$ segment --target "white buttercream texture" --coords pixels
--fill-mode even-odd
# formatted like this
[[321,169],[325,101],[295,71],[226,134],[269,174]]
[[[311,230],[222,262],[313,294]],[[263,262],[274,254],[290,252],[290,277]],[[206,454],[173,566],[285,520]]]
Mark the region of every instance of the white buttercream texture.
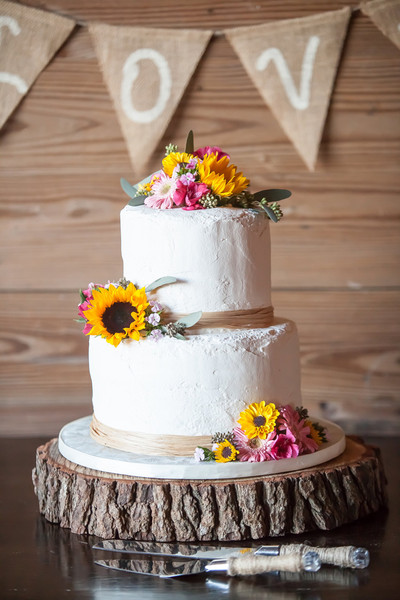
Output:
[[194,335],[184,341],[166,337],[159,340],[124,341],[116,348],[101,338],[90,337],[89,360],[93,389],[93,402],[94,412],[98,420],[108,426],[125,431],[156,434],[170,434],[191,436],[202,435],[211,435],[217,431],[228,431],[234,427],[240,412],[253,402],[261,401],[297,405],[301,405],[299,347],[296,328],[293,322],[276,319],[272,326],[264,329],[242,330],[221,330],[217,333]]
[[268,219],[252,211],[234,208],[218,208],[205,210],[187,211],[182,209],[158,210],[144,206],[136,207],[127,206],[121,212],[121,246],[125,277],[142,287],[163,276],[175,276],[179,283],[161,288],[157,292],[157,300],[175,313],[186,314],[197,311],[212,312],[261,308],[271,305],[270,262],[270,240]]

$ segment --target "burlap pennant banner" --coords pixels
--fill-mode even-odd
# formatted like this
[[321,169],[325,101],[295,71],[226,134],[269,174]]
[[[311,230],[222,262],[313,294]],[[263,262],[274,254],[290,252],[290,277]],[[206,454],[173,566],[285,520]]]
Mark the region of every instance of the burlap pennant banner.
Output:
[[107,87],[112,98],[125,140],[127,144],[133,168],[136,173],[141,173],[166,129],[199,62],[212,35],[212,31],[155,29],[110,26],[101,24],[90,24],[89,28]]
[[314,169],[341,53],[352,9],[347,7],[340,10],[316,15],[310,17],[273,22],[267,24],[226,30],[225,33],[250,77],[274,115],[310,170]]
[[51,13],[27,7],[22,5],[0,0],[0,129],[28,91],[40,73],[47,65],[75,27],[75,21]]
[[380,31],[386,36],[400,49],[400,0],[373,0],[371,1],[362,3],[360,8],[363,13],[368,16]]

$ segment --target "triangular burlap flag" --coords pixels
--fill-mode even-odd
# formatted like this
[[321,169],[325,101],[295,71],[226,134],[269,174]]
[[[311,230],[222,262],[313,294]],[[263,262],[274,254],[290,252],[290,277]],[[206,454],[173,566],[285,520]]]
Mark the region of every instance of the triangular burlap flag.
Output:
[[309,17],[274,22],[262,25],[225,30],[225,33],[239,57],[253,82],[310,170],[314,169],[340,57],[352,9],[346,8]]
[[31,8],[3,0],[0,0],[0,128],[1,128],[37,78],[75,27],[75,21],[51,13]]
[[369,17],[381,32],[386,36],[400,49],[400,1],[396,0],[372,0],[372,1],[362,3],[360,7],[362,12]]
[[119,27],[100,24],[91,24],[89,28],[108,89],[113,101],[123,134],[127,144],[133,168],[136,173],[140,173],[146,164],[165,131],[180,101],[188,83],[212,35],[212,31],[154,29],[130,27]]

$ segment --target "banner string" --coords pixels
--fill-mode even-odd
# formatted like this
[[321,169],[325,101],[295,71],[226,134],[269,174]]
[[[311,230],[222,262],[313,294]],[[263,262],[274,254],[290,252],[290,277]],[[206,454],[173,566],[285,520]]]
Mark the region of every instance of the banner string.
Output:
[[[73,17],[69,14],[59,10],[51,10],[40,8],[37,10],[41,10],[44,12],[49,12],[56,15],[72,20],[76,25],[83,28],[87,28],[91,22],[97,22],[95,21],[88,21]],[[225,37],[225,30],[219,30],[219,29],[212,32],[212,37]],[[361,10],[361,4],[356,6],[346,6],[353,13],[357,12]],[[22,3],[18,4],[27,8],[36,8]],[[313,16],[311,15],[305,15],[302,17],[292,17],[295,18],[304,18],[304,16]],[[232,26],[231,28],[227,27],[226,29],[237,28]],[[116,27],[122,26],[124,25],[113,25]],[[142,27],[148,27],[148,25],[142,25]],[[255,23],[254,26],[261,24],[259,23]],[[322,13],[313,13],[311,14],[324,14]],[[105,24],[109,24],[106,21]],[[205,29],[209,29],[207,26]]]

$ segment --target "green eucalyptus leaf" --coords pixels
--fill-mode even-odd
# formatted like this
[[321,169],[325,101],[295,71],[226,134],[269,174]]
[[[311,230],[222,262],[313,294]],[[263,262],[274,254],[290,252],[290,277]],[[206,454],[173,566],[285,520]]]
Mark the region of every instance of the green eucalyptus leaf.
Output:
[[76,322],[81,323],[85,323],[88,321],[85,318],[80,316],[81,317],[79,317],[73,320]]
[[178,333],[177,333],[173,336],[177,339],[185,341],[188,338],[185,338],[182,334]]
[[82,289],[79,291],[80,295],[81,303],[85,302],[86,301],[86,297],[85,294],[84,294]]
[[177,279],[171,276],[166,276],[156,280],[150,284],[145,288],[146,293],[150,292],[160,287],[169,284],[174,283],[178,280]]
[[121,186],[123,190],[130,198],[134,198],[136,196],[137,192],[138,191],[136,186],[132,186],[128,181],[121,177],[120,182]]
[[278,202],[291,196],[291,192],[289,190],[281,189],[271,189],[259,191],[254,194],[254,200],[260,201],[264,198],[269,202]]
[[181,318],[174,324],[177,325],[183,325],[187,328],[189,328],[196,324],[201,318],[202,316],[202,311],[197,311],[199,312],[192,313]]
[[130,206],[139,206],[144,205],[144,202],[146,198],[146,196],[142,195],[138,195],[140,196],[136,196],[129,201],[128,204]]
[[271,220],[274,222],[278,222],[278,219],[273,210],[267,205],[261,205],[263,209]]
[[185,152],[189,154],[193,154],[194,152],[194,137],[193,132],[194,131],[190,130],[187,137],[185,149]]

